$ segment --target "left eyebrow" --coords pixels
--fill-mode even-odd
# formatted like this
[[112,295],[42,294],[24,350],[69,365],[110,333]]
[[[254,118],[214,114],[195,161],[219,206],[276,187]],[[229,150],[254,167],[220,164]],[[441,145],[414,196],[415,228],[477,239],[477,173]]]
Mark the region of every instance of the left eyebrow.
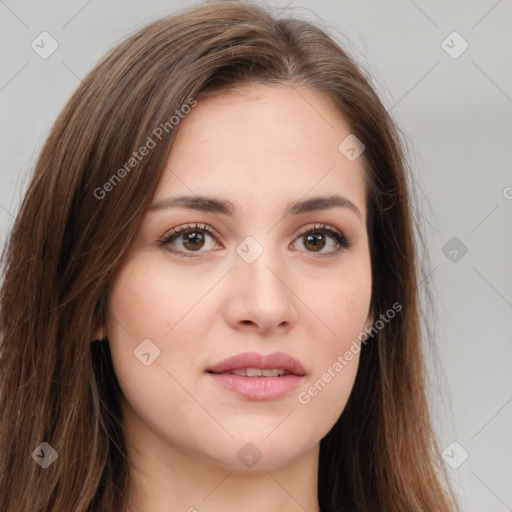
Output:
[[[239,215],[241,211],[240,206],[235,206],[231,201],[215,197],[194,195],[192,196],[176,196],[156,201],[148,208],[153,211],[174,207],[181,207],[201,211],[221,214],[233,217]],[[347,198],[339,195],[332,195],[330,196],[319,196],[304,200],[295,201],[288,205],[284,215],[298,215],[310,212],[336,208],[344,208],[356,214],[362,222],[362,214],[356,205]]]

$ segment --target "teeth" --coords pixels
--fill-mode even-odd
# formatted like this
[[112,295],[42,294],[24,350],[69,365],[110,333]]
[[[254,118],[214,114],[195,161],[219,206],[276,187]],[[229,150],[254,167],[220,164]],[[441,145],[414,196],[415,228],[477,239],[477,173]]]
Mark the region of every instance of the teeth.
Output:
[[246,376],[251,377],[263,376],[262,375],[262,370],[258,369],[249,368],[245,370]]
[[237,375],[249,377],[278,377],[283,375],[287,373],[284,369],[266,369],[248,368],[246,369],[240,369],[234,370],[230,373]]
[[266,377],[274,377],[282,375],[286,372],[285,371],[280,369],[264,369],[262,370],[261,371],[262,375]]

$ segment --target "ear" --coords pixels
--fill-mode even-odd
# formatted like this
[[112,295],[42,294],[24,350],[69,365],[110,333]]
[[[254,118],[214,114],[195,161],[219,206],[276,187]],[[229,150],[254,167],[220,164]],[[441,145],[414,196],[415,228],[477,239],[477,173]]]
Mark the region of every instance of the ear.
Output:
[[100,327],[95,331],[94,338],[94,339],[98,340],[102,340],[106,339],[106,331],[104,327]]
[[365,322],[365,329],[369,329],[374,323],[374,316],[372,312],[369,312],[369,313]]
[[374,323],[374,317],[372,312],[370,311],[368,315],[363,328],[361,331],[362,333],[364,332],[365,333],[363,339],[364,340],[366,340],[368,336],[366,333],[371,327]]

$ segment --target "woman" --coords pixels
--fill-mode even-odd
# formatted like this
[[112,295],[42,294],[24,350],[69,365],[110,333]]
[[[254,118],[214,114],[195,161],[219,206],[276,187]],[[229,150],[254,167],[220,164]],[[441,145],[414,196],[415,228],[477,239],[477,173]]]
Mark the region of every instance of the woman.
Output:
[[0,510],[5,511],[106,511],[221,510],[396,511],[457,510],[431,429],[425,390],[418,302],[416,252],[405,162],[396,128],[362,71],[337,44],[319,29],[304,21],[276,18],[256,5],[220,2],[202,5],[149,25],[112,50],[83,81],[60,115],[43,149],[6,249],[1,299],[0,450]]

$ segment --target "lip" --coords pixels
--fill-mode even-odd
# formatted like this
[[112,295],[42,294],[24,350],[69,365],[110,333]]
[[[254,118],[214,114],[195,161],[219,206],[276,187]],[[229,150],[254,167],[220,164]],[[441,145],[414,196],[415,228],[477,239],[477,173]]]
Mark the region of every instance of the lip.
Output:
[[299,361],[286,353],[278,352],[267,354],[261,354],[254,352],[247,352],[232,356],[222,361],[207,369],[207,372],[217,373],[215,374],[223,373],[239,369],[249,368],[272,369],[282,369],[299,376],[304,376],[306,373],[304,368]]
[[[212,366],[205,371],[210,378],[223,388],[249,399],[258,401],[275,399],[291,391],[300,385],[306,374],[304,367],[298,360],[287,354],[283,353],[261,354],[254,352],[247,352],[232,356]],[[289,374],[278,377],[249,377],[224,373],[245,368],[276,369],[276,368],[286,370]]]

